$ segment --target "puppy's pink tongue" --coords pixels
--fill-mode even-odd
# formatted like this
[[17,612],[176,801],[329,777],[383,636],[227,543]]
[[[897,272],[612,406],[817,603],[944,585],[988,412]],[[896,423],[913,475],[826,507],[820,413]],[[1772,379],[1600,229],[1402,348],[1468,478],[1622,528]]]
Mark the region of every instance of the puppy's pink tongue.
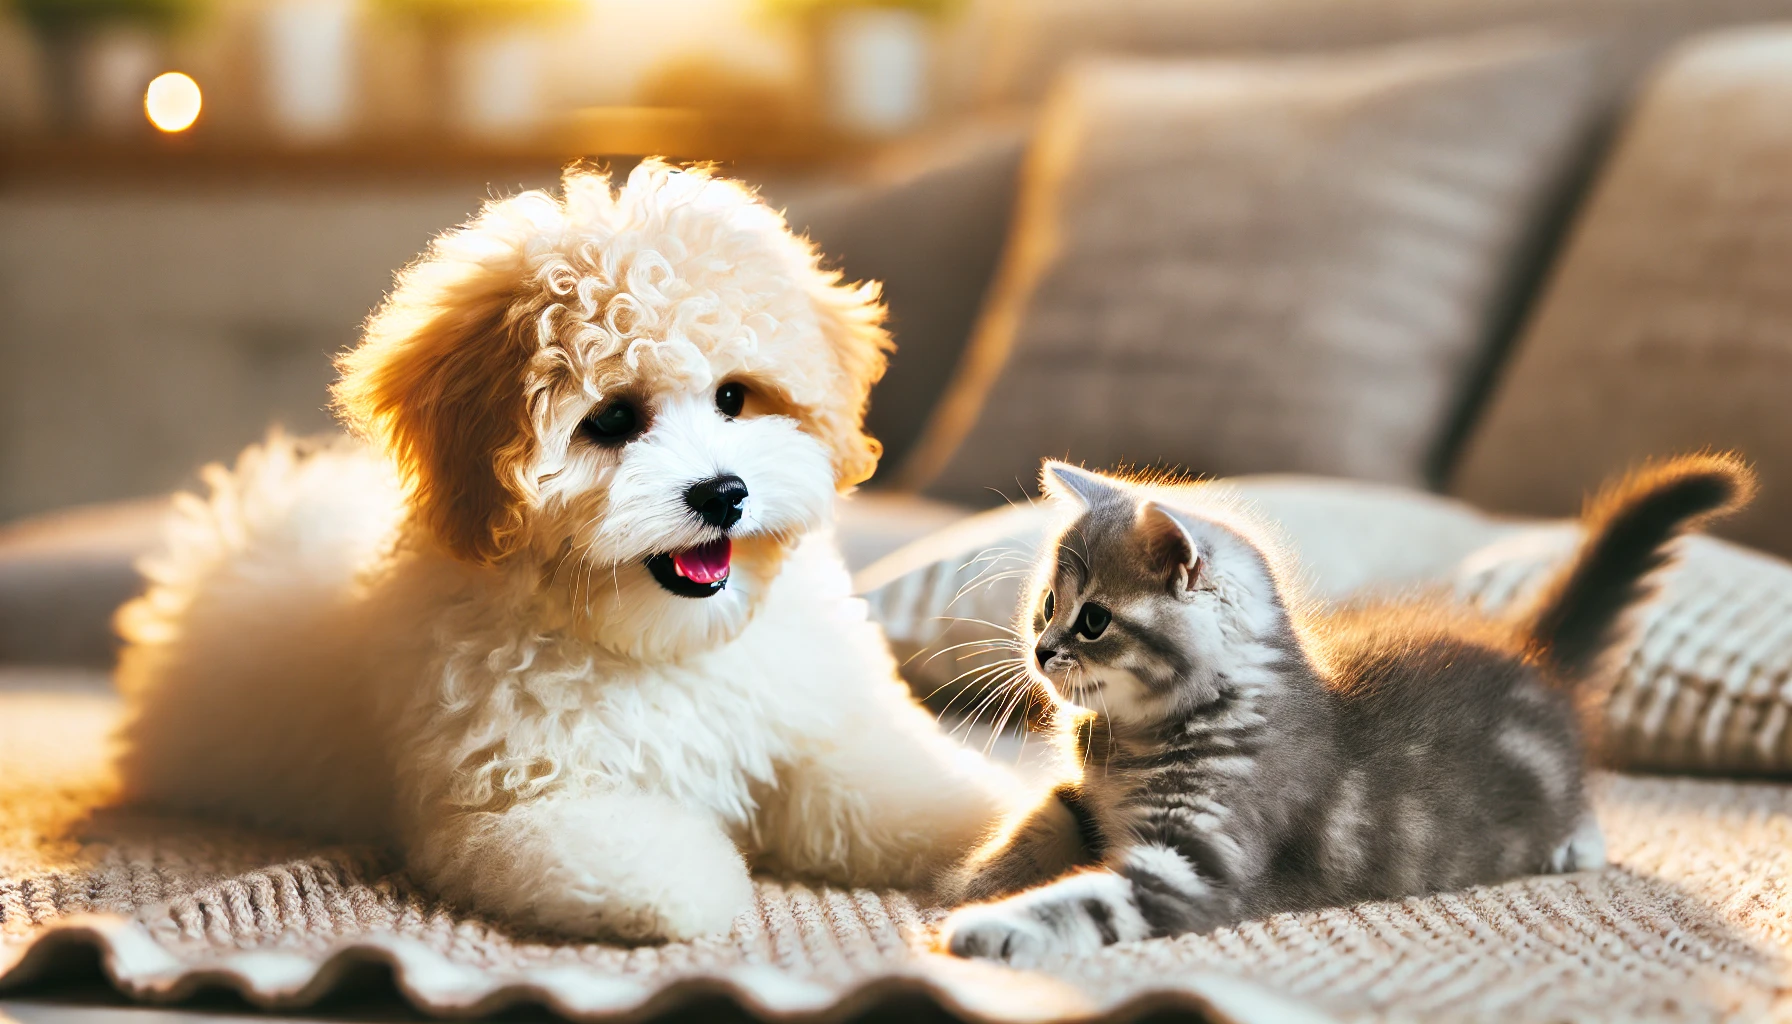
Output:
[[711,584],[724,580],[729,576],[731,560],[731,540],[725,537],[696,547],[672,553],[672,559],[677,573],[697,583]]

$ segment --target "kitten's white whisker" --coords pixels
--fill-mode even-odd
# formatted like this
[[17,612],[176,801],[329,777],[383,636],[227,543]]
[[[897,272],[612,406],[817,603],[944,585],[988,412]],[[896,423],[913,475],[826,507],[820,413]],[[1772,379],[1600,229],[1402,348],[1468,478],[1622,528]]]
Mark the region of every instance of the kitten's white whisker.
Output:
[[1004,695],[1010,692],[1013,684],[1013,676],[995,683],[989,692],[973,711],[969,719],[962,725],[967,741],[971,731],[981,722],[984,712],[994,708]]
[[969,677],[973,677],[971,681],[963,683],[961,691],[953,696],[935,718],[944,717],[959,699],[974,686],[979,687],[978,692],[982,693],[990,680],[999,677],[1003,670],[1013,669],[1014,665],[1005,660],[969,670],[950,680],[935,689],[924,700],[930,699],[941,691]]
[[[1101,704],[1101,717],[1106,726],[1109,749],[1112,749],[1113,740],[1112,719],[1108,709],[1105,694],[1105,688],[1097,690],[1097,697]],[[1109,759],[1104,759],[1102,766],[1104,776],[1108,774],[1109,768]]]
[[1033,570],[1010,570],[988,576],[979,576],[963,584],[945,606],[948,609],[979,587],[987,587],[1005,579],[1031,577]]
[[973,728],[985,710],[1003,695],[1012,684],[1015,677],[1012,666],[1009,673],[992,675],[981,690],[983,697],[970,712],[966,729]]
[[983,752],[986,757],[991,754],[996,738],[1001,735],[1021,701],[1029,696],[1024,687],[1016,686],[1020,678],[1010,680],[1008,684],[1011,695],[997,719],[992,723],[992,732]]
[[[954,644],[934,651],[922,662],[923,666],[943,654],[969,647],[979,646],[991,650],[1005,648],[1019,652],[1025,648],[1015,640],[1007,638],[983,638]],[[924,649],[916,652],[903,662],[904,667],[915,658],[928,651]]]
[[1000,625],[981,618],[948,616],[933,616],[930,621],[942,621],[954,623],[964,623],[980,625],[1001,631],[1021,640],[1025,639],[1020,632],[1009,626]]

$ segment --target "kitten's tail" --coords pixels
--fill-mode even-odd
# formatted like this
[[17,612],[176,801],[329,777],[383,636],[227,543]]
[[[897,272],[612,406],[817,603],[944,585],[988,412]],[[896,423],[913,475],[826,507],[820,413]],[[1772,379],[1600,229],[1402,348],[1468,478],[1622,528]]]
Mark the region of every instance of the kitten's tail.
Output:
[[1574,559],[1546,588],[1531,615],[1529,631],[1534,652],[1571,683],[1591,676],[1605,656],[1625,639],[1625,611],[1652,593],[1651,576],[1671,560],[1670,543],[1682,534],[1746,505],[1756,492],[1756,474],[1735,454],[1701,453],[1646,464],[1611,482],[1588,502],[1581,518],[1587,534]]

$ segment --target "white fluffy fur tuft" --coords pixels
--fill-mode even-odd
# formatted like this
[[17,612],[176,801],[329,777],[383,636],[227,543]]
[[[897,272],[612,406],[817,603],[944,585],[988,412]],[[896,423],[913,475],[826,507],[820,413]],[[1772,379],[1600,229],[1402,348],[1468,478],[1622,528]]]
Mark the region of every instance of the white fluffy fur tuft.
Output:
[[[347,839],[393,843],[424,882],[453,899],[512,923],[578,937],[652,941],[721,932],[750,903],[749,871],[764,868],[853,885],[920,885],[962,853],[1002,811],[1008,779],[945,739],[900,683],[880,632],[854,598],[831,540],[834,494],[868,474],[877,446],[860,431],[864,401],[887,347],[874,288],[845,286],[745,188],[650,160],[616,190],[601,174],[570,173],[559,196],[536,191],[492,204],[404,272],[358,348],[343,358],[338,408],[365,442],[308,447],[277,435],[226,469],[208,469],[209,499],[183,498],[167,552],[147,565],[150,592],[121,611],[121,682],[132,708],[120,767],[135,799]],[[733,549],[726,587],[708,598],[680,597],[657,581],[648,564],[726,537]],[[749,489],[736,524],[706,522],[684,498],[694,482],[734,475]],[[620,439],[593,434],[586,419],[619,402],[636,412],[639,429]],[[731,412],[717,392],[724,383],[746,389],[745,407]]]

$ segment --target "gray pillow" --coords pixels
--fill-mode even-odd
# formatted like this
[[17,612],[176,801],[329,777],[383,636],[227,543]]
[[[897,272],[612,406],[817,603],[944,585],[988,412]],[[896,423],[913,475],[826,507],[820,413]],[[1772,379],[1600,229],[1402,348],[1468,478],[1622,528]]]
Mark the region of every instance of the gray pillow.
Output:
[[[1660,594],[1638,617],[1638,643],[1613,686],[1604,747],[1620,766],[1638,769],[1747,775],[1782,775],[1792,772],[1792,582],[1792,564],[1720,540],[1696,535],[1682,542],[1681,559],[1665,576]],[[1443,585],[1495,614],[1519,606],[1571,552],[1579,533],[1574,522],[1499,519],[1439,496],[1353,482],[1291,478],[1247,478],[1227,482],[1276,524],[1298,559],[1310,594],[1324,600],[1341,600],[1364,590]],[[957,523],[866,568],[854,580],[896,650],[912,687],[937,708],[982,709],[984,719],[1007,706],[1001,699],[984,703],[999,661],[1016,653],[1001,644],[1015,612],[1023,571],[1030,567],[1051,513],[1041,506],[994,510]]]
[[994,488],[1015,491],[1046,454],[1102,463],[1176,464],[1203,474],[1299,471],[1416,484],[1497,322],[1528,237],[1572,165],[1592,106],[1590,65],[1579,47],[1532,37],[1501,36],[1323,57],[1236,62],[1103,61],[1069,73],[1048,104],[1028,159],[1008,251],[972,344],[900,480],[943,499],[988,505]]
[[884,469],[898,466],[910,450],[965,347],[998,262],[1008,226],[1029,123],[1023,118],[970,119],[942,137],[929,137],[884,155],[846,182],[787,194],[768,187],[768,199],[783,206],[793,228],[809,236],[849,280],[879,280],[889,312],[888,326],[896,346],[884,378],[874,386],[865,429],[884,445]]
[[1143,55],[1295,52],[1378,45],[1433,36],[1529,26],[1594,34],[1609,42],[1605,64],[1612,87],[1619,89],[1682,36],[1714,26],[1786,18],[1792,11],[1791,0],[1338,0],[1028,0],[1006,4],[973,28],[983,43],[972,92],[985,103],[1022,103],[1042,96],[1058,68],[1082,53],[1121,53]]
[[1532,515],[1567,515],[1599,480],[1643,457],[1710,446],[1740,451],[1756,462],[1764,485],[1755,504],[1717,532],[1776,554],[1792,556],[1792,312],[1792,173],[1792,31],[1782,26],[1719,36],[1691,47],[1669,64],[1644,93],[1481,420],[1470,435],[1451,491],[1483,507]]

